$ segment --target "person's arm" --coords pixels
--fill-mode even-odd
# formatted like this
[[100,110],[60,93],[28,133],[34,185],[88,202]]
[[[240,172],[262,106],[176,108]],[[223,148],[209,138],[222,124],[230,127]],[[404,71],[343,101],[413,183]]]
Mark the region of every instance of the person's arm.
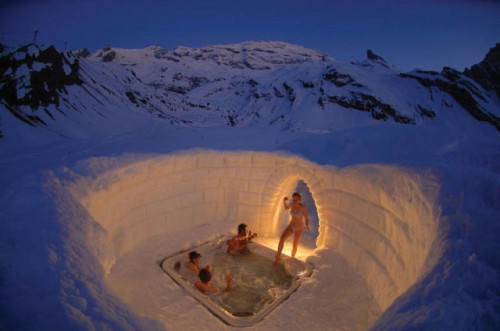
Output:
[[289,197],[285,197],[283,201],[285,210],[289,210],[290,208],[291,207],[287,204],[288,198]]
[[306,206],[304,204],[303,209],[303,215],[305,219],[305,223],[307,231],[308,230],[310,230],[309,225],[308,214]]

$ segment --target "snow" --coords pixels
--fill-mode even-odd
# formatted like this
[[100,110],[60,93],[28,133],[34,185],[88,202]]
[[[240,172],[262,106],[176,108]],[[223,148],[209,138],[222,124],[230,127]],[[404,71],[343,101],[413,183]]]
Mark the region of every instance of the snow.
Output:
[[[131,136],[123,135],[103,140],[93,138],[63,142],[44,147],[41,154],[29,150],[5,152],[2,158],[1,186],[9,188],[2,193],[1,206],[5,216],[2,228],[3,298],[10,298],[3,323],[26,329],[35,323],[43,329],[56,327],[86,329],[106,325],[114,329],[138,328],[143,329],[191,329],[203,323],[214,328],[225,327],[166,277],[155,263],[162,257],[232,230],[242,218],[263,235],[263,243],[273,247],[283,226],[265,220],[263,215],[272,214],[278,199],[303,178],[311,190],[317,205],[320,222],[316,251],[299,249],[299,257],[315,263],[318,272],[288,300],[256,327],[261,328],[298,327],[364,330],[375,323],[375,329],[390,326],[400,329],[414,325],[441,328],[498,325],[497,297],[489,293],[496,288],[498,260],[493,253],[498,226],[493,222],[499,214],[498,143],[490,138],[494,132],[474,132],[475,136],[444,133],[441,128],[415,128],[407,132],[400,128],[363,127],[333,135],[290,133],[257,129],[164,129],[159,125],[153,133],[148,129]],[[482,294],[489,298],[474,310],[469,308]],[[149,213],[142,223],[136,223],[131,216]],[[217,147],[217,151],[190,150],[190,147]],[[29,311],[38,312],[29,319],[21,319]],[[466,192],[476,192],[476,196],[464,199]],[[299,311],[294,308],[298,302],[304,308]],[[288,170],[275,171],[278,164]],[[454,320],[457,310],[463,318]],[[417,318],[414,312],[425,312]]]
[[64,71],[66,75],[67,75],[71,74],[71,70],[72,71],[70,66],[66,63],[64,63],[63,66]]
[[[46,67],[48,67],[52,65],[52,64],[49,63],[33,62],[32,66],[32,70],[35,71],[40,71]],[[70,72],[66,73],[69,74],[69,73]]]
[[[300,289],[255,327],[256,329],[363,330],[499,330],[500,143],[494,127],[474,120],[454,103],[450,108],[437,107],[438,120],[424,120],[416,126],[377,122],[361,113],[338,109],[328,114],[316,108],[306,112],[317,99],[313,92],[296,88],[296,101],[302,111],[289,111],[288,100],[277,101],[276,109],[286,109],[291,118],[287,130],[250,120],[251,108],[267,104],[261,99],[248,106],[222,92],[209,103],[224,102],[240,106],[247,115],[247,126],[235,128],[221,126],[220,114],[188,111],[187,119],[195,119],[200,126],[188,126],[158,118],[153,108],[131,106],[126,98],[116,96],[132,90],[152,97],[129,69],[145,82],[170,80],[178,70],[188,76],[203,69],[215,88],[228,88],[227,80],[236,83],[230,90],[246,90],[248,77],[259,78],[257,92],[281,85],[283,81],[298,83],[298,79],[317,81],[324,69],[318,62],[299,64],[268,64],[272,69],[250,71],[241,68],[242,77],[209,63],[213,56],[194,68],[195,59],[172,64],[159,78],[161,62],[153,53],[159,48],[116,53],[119,63],[98,63],[95,59],[80,61],[87,91],[75,86],[68,87],[68,105],[75,105],[74,112],[62,114],[54,106],[47,107],[55,117],[45,129],[27,126],[3,109],[0,141],[0,330],[199,330],[200,325],[208,329],[231,329],[209,313],[159,269],[158,260],[233,230],[240,221],[259,233],[259,241],[268,247],[276,248],[278,237],[287,222],[279,204],[283,196],[291,194],[301,179],[307,186],[318,210],[318,237],[299,246],[298,258],[314,263],[315,271]],[[340,64],[332,59],[330,65],[344,71],[403,109],[429,97],[413,81],[403,95],[389,92],[399,86],[398,79],[389,79],[394,68]],[[207,102],[203,96],[213,90],[205,86],[187,94]],[[273,85],[261,72],[272,71],[280,85]],[[344,93],[332,85],[323,86],[329,93]],[[435,108],[443,101],[444,94],[435,95]],[[268,107],[268,119],[279,113]],[[498,106],[498,99],[492,99],[491,109]],[[290,254],[290,241],[283,252]]]

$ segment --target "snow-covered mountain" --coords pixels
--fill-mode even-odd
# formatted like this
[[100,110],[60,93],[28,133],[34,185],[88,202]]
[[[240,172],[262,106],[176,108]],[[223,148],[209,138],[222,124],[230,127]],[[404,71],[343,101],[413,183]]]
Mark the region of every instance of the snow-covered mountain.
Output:
[[14,50],[2,45],[0,63],[2,78],[0,89],[0,102],[9,114],[3,110],[0,121],[2,136],[6,134],[6,117],[13,116],[27,124],[67,136],[90,136],[97,131],[107,133],[133,129],[140,123],[150,122],[153,116],[176,125],[207,126],[272,126],[285,130],[319,132],[331,132],[337,129],[380,121],[414,125],[429,123],[441,123],[467,126],[473,118],[500,129],[500,101],[498,87],[498,44],[492,49],[483,62],[462,73],[450,68],[444,68],[441,73],[417,70],[403,73],[369,50],[365,61],[342,63],[320,52],[281,42],[248,42],[240,44],[198,48],[178,47],[170,51],[156,45],[141,49],[120,49],[107,46],[91,54],[85,49],[74,52],[59,52],[53,47],[29,45]]

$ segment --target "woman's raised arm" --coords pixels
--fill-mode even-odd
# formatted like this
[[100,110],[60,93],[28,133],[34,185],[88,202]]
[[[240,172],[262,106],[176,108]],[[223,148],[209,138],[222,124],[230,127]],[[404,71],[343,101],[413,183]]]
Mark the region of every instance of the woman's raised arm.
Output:
[[291,207],[287,204],[288,198],[289,197],[284,197],[284,200],[283,201],[285,210],[289,210],[290,208]]

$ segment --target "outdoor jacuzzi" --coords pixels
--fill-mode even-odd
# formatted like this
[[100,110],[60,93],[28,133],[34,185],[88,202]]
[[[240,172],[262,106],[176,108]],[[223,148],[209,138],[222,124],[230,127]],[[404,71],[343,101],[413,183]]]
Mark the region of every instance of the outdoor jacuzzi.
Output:
[[[273,261],[276,251],[255,242],[249,244],[250,254],[227,254],[226,237],[219,237],[218,239],[165,258],[161,263],[161,267],[169,276],[209,310],[227,324],[234,326],[251,326],[261,320],[299,288],[303,280],[312,274],[313,265],[284,255],[281,264],[274,265]],[[187,255],[190,250],[195,250],[202,255],[201,268],[209,263],[212,276],[211,283],[221,289],[220,293],[205,295],[195,288],[194,283],[198,278],[196,274],[187,269],[186,264],[188,260]],[[232,278],[232,289],[230,293],[221,292],[225,287],[224,276],[230,271]]]

